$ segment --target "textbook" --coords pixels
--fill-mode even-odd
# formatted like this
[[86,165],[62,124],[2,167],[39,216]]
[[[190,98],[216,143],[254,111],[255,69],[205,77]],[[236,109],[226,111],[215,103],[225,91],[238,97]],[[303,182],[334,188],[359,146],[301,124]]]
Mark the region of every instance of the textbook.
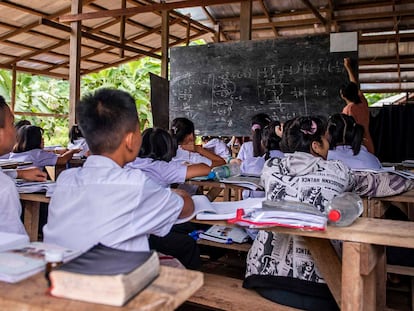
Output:
[[185,218],[177,219],[176,224],[183,223],[189,221],[194,218],[201,220],[224,220],[229,219],[235,217],[237,209],[242,208],[249,210],[256,208],[260,208],[262,202],[265,198],[249,198],[245,200],[238,201],[224,202],[210,202],[206,195],[193,195],[192,198],[194,202],[194,212],[189,216]]
[[199,234],[199,238],[225,244],[230,244],[234,242],[237,243],[244,243],[248,241],[249,237],[247,233],[241,228],[235,227],[229,227],[218,225],[213,225],[206,231]]
[[256,228],[277,226],[290,228],[294,228],[313,231],[325,231],[327,224],[327,217],[325,215],[312,205],[308,203],[280,200],[281,201],[271,201],[267,200],[263,202],[262,208],[256,209],[249,211],[243,210],[239,210],[236,217],[228,220],[229,223],[237,224],[242,226],[246,226],[250,228]]
[[159,275],[160,267],[158,255],[156,251],[140,252],[119,250],[99,244],[93,247],[78,257],[54,270],[49,275],[51,286],[49,290],[50,294],[54,296],[95,303],[117,306],[122,306],[127,301],[147,286]]
[[219,181],[225,183],[233,184],[239,186],[252,190],[263,190],[263,186],[260,183],[260,177],[259,175],[247,174],[243,174],[242,172],[242,174],[231,176],[227,178],[220,179]]
[[13,248],[19,247],[23,245],[25,245],[29,243],[29,239],[27,235],[12,233],[4,232],[0,232],[0,251],[4,251]]
[[50,180],[49,180],[42,182],[35,182],[28,181],[21,179],[16,179],[15,182],[16,187],[19,193],[29,193],[42,192],[46,192],[47,196],[51,196],[56,185],[54,181]]
[[79,254],[79,251],[69,250],[56,245],[39,242],[26,243],[22,245],[20,242],[17,242],[19,246],[14,246],[7,250],[0,252],[0,281],[12,283],[18,282],[44,270],[46,263],[44,258],[45,256],[45,252],[49,250],[59,251],[63,252],[64,261],[70,260]]

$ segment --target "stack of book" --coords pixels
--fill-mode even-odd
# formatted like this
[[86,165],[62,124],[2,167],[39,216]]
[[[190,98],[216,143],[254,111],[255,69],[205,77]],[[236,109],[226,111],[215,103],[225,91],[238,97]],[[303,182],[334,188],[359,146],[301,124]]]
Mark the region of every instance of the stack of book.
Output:
[[73,260],[52,271],[49,276],[51,284],[50,292],[53,296],[116,306],[121,306],[151,283],[159,274],[160,268],[158,255],[155,251],[141,252],[125,251],[115,249],[99,244],[89,250]]

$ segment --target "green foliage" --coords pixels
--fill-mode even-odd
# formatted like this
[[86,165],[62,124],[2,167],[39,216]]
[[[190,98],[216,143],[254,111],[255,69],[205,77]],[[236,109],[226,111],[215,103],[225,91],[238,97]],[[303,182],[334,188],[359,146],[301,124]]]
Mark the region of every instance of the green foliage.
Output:
[[377,102],[382,99],[390,97],[395,95],[398,93],[364,93],[365,98],[366,97],[369,106]]
[[[15,112],[32,113],[59,114],[64,117],[42,116],[26,116],[16,115],[16,121],[26,119],[39,126],[45,130],[45,145],[61,145],[66,146],[68,142],[68,134],[69,126],[68,122],[69,104],[69,85],[68,81],[55,79],[42,76],[34,76],[27,74],[21,73],[17,75],[16,90],[16,103]],[[150,103],[150,87],[149,72],[160,75],[160,61],[149,58],[144,58],[122,65],[116,68],[110,68],[97,73],[93,73],[82,77],[81,84],[81,94],[86,94],[100,88],[104,87],[121,89],[127,91],[135,98],[142,129],[147,127],[152,126],[152,117]],[[0,70],[0,94],[10,103],[10,98],[12,83],[11,73],[6,70]]]

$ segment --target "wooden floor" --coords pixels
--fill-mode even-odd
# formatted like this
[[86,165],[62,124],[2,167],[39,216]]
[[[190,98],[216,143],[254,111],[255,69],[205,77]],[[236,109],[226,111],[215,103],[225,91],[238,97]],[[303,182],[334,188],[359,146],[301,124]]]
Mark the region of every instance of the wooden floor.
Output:
[[[205,272],[225,275],[230,277],[243,279],[244,275],[244,270],[246,258],[246,253],[229,250],[227,250],[224,255],[217,259],[212,260],[205,256],[202,257],[203,261],[203,265],[201,271]],[[401,276],[401,282],[397,285],[387,284],[387,306],[390,310],[411,311],[411,280],[405,276]],[[191,304],[186,303],[176,310],[183,311],[200,311],[215,310],[192,305]],[[203,246],[204,254],[208,248],[207,246]]]

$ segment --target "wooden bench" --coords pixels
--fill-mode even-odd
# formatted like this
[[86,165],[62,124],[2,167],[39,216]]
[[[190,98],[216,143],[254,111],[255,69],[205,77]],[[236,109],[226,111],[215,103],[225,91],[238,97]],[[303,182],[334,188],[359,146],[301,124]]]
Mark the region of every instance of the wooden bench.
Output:
[[[348,227],[336,227],[328,226],[326,231],[307,231],[278,227],[266,228],[265,230],[295,235],[304,237],[317,265],[341,310],[385,310],[385,295],[386,275],[385,246],[390,246],[414,248],[414,222],[367,218],[358,218],[354,224]],[[342,263],[338,258],[329,240],[343,240]],[[223,221],[202,221],[196,220],[195,222],[213,225],[230,225]],[[214,301],[214,292],[210,297]],[[204,299],[210,299],[207,294]]]
[[254,291],[246,289],[242,287],[242,280],[228,277],[220,275],[204,273],[204,283],[201,289],[200,289],[186,301],[193,304],[200,305],[223,310],[248,311],[254,310],[267,311],[288,311],[299,310],[294,308],[278,304],[264,298]]

